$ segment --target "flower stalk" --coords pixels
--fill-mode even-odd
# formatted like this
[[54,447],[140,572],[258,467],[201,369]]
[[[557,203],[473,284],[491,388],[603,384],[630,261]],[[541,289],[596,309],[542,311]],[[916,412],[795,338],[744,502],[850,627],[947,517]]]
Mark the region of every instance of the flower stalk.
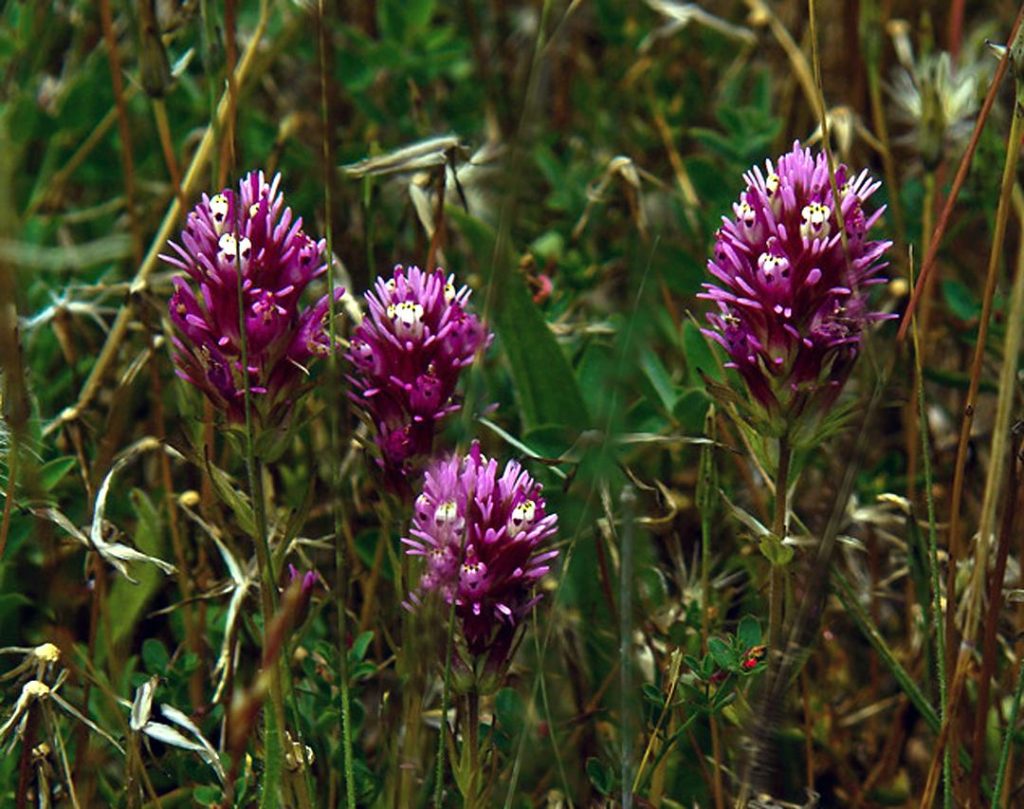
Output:
[[[442,805],[446,717],[451,691],[460,695],[461,715],[468,711],[467,696],[489,694],[497,690],[503,680],[527,616],[540,599],[533,590],[559,552],[545,547],[557,529],[557,515],[547,513],[541,486],[515,461],[508,462],[500,475],[497,461],[484,456],[475,441],[467,454],[436,461],[426,470],[421,494],[416,498],[409,536],[402,539],[408,555],[423,558],[425,567],[417,585],[409,592],[406,607],[412,611],[430,599],[439,599],[447,608],[440,738],[436,765],[435,802]],[[465,761],[460,759],[458,777],[460,788],[465,790]]]
[[[770,560],[769,635],[771,648],[782,651],[785,591],[787,567],[784,559],[777,556]],[[778,440],[778,458],[775,485],[775,499],[772,528],[773,540],[781,544],[785,540],[786,530],[787,502],[789,471],[792,453],[788,438],[785,434]]]

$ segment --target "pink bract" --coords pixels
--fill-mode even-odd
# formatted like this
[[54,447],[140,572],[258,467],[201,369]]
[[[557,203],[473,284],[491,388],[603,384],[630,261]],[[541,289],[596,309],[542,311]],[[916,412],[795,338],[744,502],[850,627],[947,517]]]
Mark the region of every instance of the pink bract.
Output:
[[417,606],[427,594],[436,593],[449,605],[454,603],[468,651],[473,655],[489,654],[494,659],[507,653],[517,627],[537,599],[534,586],[547,572],[558,551],[545,547],[557,530],[557,515],[548,513],[541,486],[515,461],[509,461],[499,475],[498,462],[483,455],[475,441],[468,454],[434,462],[425,472],[423,491],[416,499],[410,537],[403,540],[410,555],[423,557],[426,565],[418,586],[409,596],[410,603]]
[[460,373],[492,339],[491,333],[466,307],[471,292],[468,288],[455,289],[452,276],[446,277],[440,269],[427,273],[416,267],[405,268],[399,264],[388,278],[378,278],[372,291],[366,293],[368,315],[354,331],[346,355],[353,367],[350,395],[374,423],[382,464],[388,479],[399,484],[412,469],[412,460],[429,456],[439,420],[461,407],[454,394]]
[[774,164],[767,160],[764,172],[756,166],[744,175],[747,187],[733,207],[734,218],[724,217],[708,268],[716,282],[706,283],[699,297],[717,303],[717,310],[706,315],[711,327],[702,331],[726,350],[730,367],[737,369],[752,397],[780,433],[789,430],[804,415],[820,414],[834,402],[850,374],[867,324],[889,316],[872,311],[866,294],[871,286],[887,281],[878,274],[888,264],[882,259],[891,242],[868,239],[868,233],[882,215],[885,207],[866,213],[864,205],[880,186],[865,170],[855,176],[842,164],[834,171],[843,226],[839,223],[825,154],[814,155],[798,143]]
[[[325,324],[330,302],[328,295],[306,308],[298,300],[308,285],[326,271],[323,241],[314,241],[302,231],[302,218],[294,218],[279,189],[280,174],[268,184],[262,172],[251,172],[240,181],[238,190],[225,189],[211,198],[204,194],[200,203],[189,213],[179,243],[167,242],[171,252],[160,257],[186,275],[174,278],[175,289],[168,307],[177,332],[173,340],[177,374],[200,389],[232,423],[244,423],[245,376],[242,367],[242,337],[238,286],[241,279],[249,386],[258,423],[266,428],[280,422],[303,387],[310,361],[331,351]],[[344,293],[340,288],[334,292],[335,300]]]

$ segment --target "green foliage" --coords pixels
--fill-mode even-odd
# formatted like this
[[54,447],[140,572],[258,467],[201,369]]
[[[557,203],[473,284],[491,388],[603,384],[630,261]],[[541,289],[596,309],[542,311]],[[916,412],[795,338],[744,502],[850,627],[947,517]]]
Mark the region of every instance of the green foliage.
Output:
[[[989,489],[996,394],[1019,420],[1020,390],[999,383],[1005,352],[1018,226],[997,250],[992,315],[983,324],[985,276],[1006,147],[1007,96],[999,93],[942,240],[922,344],[926,424],[916,423],[914,371],[884,323],[872,331],[846,394],[796,449],[785,538],[773,535],[768,489],[778,438],[752,429],[743,384],[702,330],[710,243],[744,187],[742,175],[819,127],[800,70],[814,77],[806,3],[669,3],[382,0],[373,4],[156,2],[153,32],[142,4],[71,1],[0,4],[0,728],[0,805],[69,806],[72,783],[80,806],[348,806],[457,806],[460,786],[481,806],[612,805],[636,782],[633,805],[716,806],[714,773],[725,773],[723,805],[735,803],[753,739],[771,739],[778,751],[772,802],[801,802],[809,766],[823,806],[918,804],[945,716],[932,604],[951,605],[972,656],[951,739],[956,795],[991,804],[998,752],[1020,758],[1013,649],[1020,632],[1012,541],[1003,582],[992,559],[1016,528],[1010,512],[991,538],[969,542],[990,499],[1001,518],[1017,499],[1008,479]],[[320,363],[286,425],[253,438],[263,474],[250,492],[245,431],[227,425],[172,368],[171,266],[143,263],[147,252],[172,252],[157,236],[186,176],[185,209],[253,167],[276,173],[306,234],[332,237],[335,279],[351,293],[336,321],[339,344],[349,339],[364,290],[394,263],[440,265],[474,290],[470,305],[497,337],[459,381],[460,412],[445,420],[433,446],[442,455],[479,440],[492,458],[517,458],[544,487],[545,511],[559,515],[558,550],[489,693],[481,693],[476,724],[448,674],[449,612],[443,603],[407,609],[422,566],[402,542],[421,482],[417,470],[407,491],[391,492],[376,463],[374,439],[348,399],[347,364]],[[822,84],[836,159],[882,178],[893,283],[872,293],[885,312],[904,313],[911,252],[917,274],[974,118],[952,127],[934,177],[915,152],[914,122],[899,121],[890,102],[904,48],[889,48],[888,3],[816,4]],[[941,20],[911,19],[909,44],[920,54],[960,44],[957,76],[993,74],[974,42],[1002,40],[1012,21],[1005,6],[968,3],[979,33],[958,29],[956,3]],[[130,701],[155,676],[151,721],[172,724],[176,709],[210,745],[232,783],[220,783],[208,760],[128,725]],[[448,133],[458,142],[439,164],[359,179],[340,167]],[[800,649],[764,647],[769,568],[786,567],[785,629]],[[167,448],[119,471],[95,526],[98,491],[123,449],[150,435]],[[116,543],[181,567],[174,575],[135,561],[130,582],[103,559],[104,543]],[[945,545],[957,453],[967,461],[960,506],[960,548]],[[275,731],[267,647],[281,667],[286,738]],[[32,679],[62,698],[32,703],[24,723],[15,714]],[[976,400],[967,406],[972,352],[987,328]],[[297,602],[287,595],[288,565],[316,580]],[[975,722],[986,757],[971,791]],[[110,5],[118,64],[112,71],[103,7]],[[852,428],[881,384],[886,386],[862,433]],[[964,412],[975,416],[966,449],[956,449]],[[937,526],[924,525],[926,492],[938,506]],[[957,552],[955,592],[945,593],[948,560]],[[1020,794],[1020,767],[1011,762],[1009,796]],[[941,552],[932,558],[927,529],[936,527]],[[277,582],[258,551],[266,537]],[[932,464],[925,475],[920,429]]]

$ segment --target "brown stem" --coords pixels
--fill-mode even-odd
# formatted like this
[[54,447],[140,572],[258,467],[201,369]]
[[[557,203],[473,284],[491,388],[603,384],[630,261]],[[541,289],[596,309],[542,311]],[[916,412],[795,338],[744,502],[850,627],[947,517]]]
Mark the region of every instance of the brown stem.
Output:
[[226,185],[228,170],[234,165],[235,149],[234,139],[238,94],[238,86],[235,73],[237,57],[235,9],[235,0],[225,0],[224,13],[228,107],[225,126],[222,135],[221,152],[219,166],[218,186],[222,187]]
[[603,537],[598,535],[595,542],[599,571],[601,579],[602,591],[607,602],[610,615],[617,615],[617,609],[614,594],[612,587],[606,554],[604,548]]
[[436,265],[436,257],[444,242],[444,233],[445,225],[444,208],[447,173],[447,164],[439,167],[436,189],[437,199],[434,217],[434,229],[430,241],[426,264],[426,270],[431,271]]
[[17,441],[13,441],[7,455],[8,478],[3,509],[2,519],[0,519],[0,560],[2,560],[8,536],[12,509],[15,496],[18,467],[18,457],[20,450]]
[[31,705],[28,710],[28,715],[21,741],[22,746],[19,764],[19,772],[16,799],[16,809],[25,809],[29,806],[28,799],[28,793],[31,771],[32,750],[35,745],[36,733],[36,728],[38,720],[36,705]]
[[142,235],[135,205],[134,165],[132,147],[131,132],[124,95],[124,90],[120,57],[114,27],[110,0],[100,0],[101,23],[106,44],[112,84],[116,104],[119,133],[121,141],[121,153],[124,176],[126,202],[132,234],[133,252],[136,265],[142,260]]
[[983,660],[978,683],[977,711],[975,715],[972,768],[970,778],[970,793],[975,806],[981,806],[981,779],[984,766],[985,742],[991,680],[995,673],[997,645],[997,629],[1003,603],[1003,585],[1010,543],[1014,533],[1018,506],[1024,496],[1024,488],[1020,488],[1019,467],[1015,460],[1019,458],[1024,445],[1018,444],[1011,463],[1006,502],[1000,529],[995,566],[989,582],[988,605],[985,622],[983,645]]
[[[999,85],[1009,65],[1010,48],[1006,52],[1000,60],[979,114],[970,140],[962,158],[946,201],[934,232],[912,295],[907,307],[903,314],[897,336],[897,342],[902,343],[906,337],[915,310],[926,286],[928,277],[934,266],[939,246],[944,235],[959,193],[966,179],[981,132],[993,106]],[[1021,5],[1007,41],[1013,44],[1024,17],[1024,5]]]
[[948,22],[947,37],[947,49],[955,63],[959,54],[962,42],[963,24],[965,8],[965,0],[951,0]]
[[175,156],[165,102],[161,97],[152,100],[153,111],[159,138],[174,195],[179,202],[180,210],[185,211],[188,205],[182,190],[180,169]]
[[1018,78],[1018,92],[1008,140],[1000,194],[990,252],[975,350],[970,370],[969,388],[965,400],[955,464],[951,498],[949,532],[949,557],[947,587],[946,633],[947,653],[951,658],[954,649],[956,604],[955,579],[957,564],[962,554],[960,535],[960,515],[964,484],[967,451],[980,382],[980,377],[998,275],[999,259],[1003,249],[1012,191],[1020,149],[1021,134],[1024,129],[1024,111],[1020,107],[1022,84]]
[[[168,517],[168,526],[177,569],[177,579],[183,602],[182,614],[188,648],[201,657],[203,652],[203,642],[195,620],[195,611],[192,602],[193,586],[179,522],[169,453],[159,452],[160,471]],[[150,375],[154,393],[152,398],[154,435],[163,444],[166,440],[166,433],[162,394],[162,381],[156,362],[149,362]],[[189,679],[189,697],[193,708],[197,708],[203,703],[203,673],[200,666]]]

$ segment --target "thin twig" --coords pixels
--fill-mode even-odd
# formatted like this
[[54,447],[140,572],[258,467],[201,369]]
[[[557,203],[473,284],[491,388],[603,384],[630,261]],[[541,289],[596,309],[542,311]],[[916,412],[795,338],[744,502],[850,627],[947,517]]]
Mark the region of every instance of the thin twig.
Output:
[[[134,317],[134,307],[129,304],[120,308],[104,344],[79,395],[77,402],[44,427],[42,435],[47,436],[67,422],[77,419],[97,394],[108,369],[116,357],[120,346]],[[192,197],[198,189],[205,169],[214,153],[215,133],[228,118],[229,95],[226,90],[218,105],[216,119],[205,131],[182,182],[182,196],[187,199]],[[159,255],[183,212],[179,199],[175,198],[170,204],[150,247],[129,287],[129,294],[134,296],[148,288],[150,276],[157,265]],[[269,3],[262,2],[260,16],[246,50],[235,72],[236,87],[244,87],[251,71],[260,42],[269,22]]]
[[[971,137],[960,163],[932,238],[911,298],[903,315],[897,335],[897,342],[902,343],[909,328],[910,319],[927,284],[927,280],[934,267],[939,247],[947,229],[950,217],[961,189],[969,171],[981,134],[995,100],[999,85],[1009,65],[1010,48],[1007,48],[999,63],[985,98]],[[1024,19],[1024,4],[1021,5],[1007,41],[1011,44],[1016,40],[1021,24]]]
[[112,86],[114,95],[121,146],[120,150],[124,175],[126,201],[132,236],[132,243],[136,263],[141,259],[142,234],[136,206],[135,192],[134,165],[131,132],[124,95],[124,86],[119,51],[114,26],[110,0],[100,0],[100,15],[110,69]]
[[[1007,151],[989,258],[976,346],[970,372],[970,380],[965,402],[955,463],[951,497],[949,532],[949,564],[947,582],[946,637],[947,651],[952,652],[955,633],[956,598],[955,581],[957,566],[962,554],[960,535],[960,515],[968,448],[998,273],[999,259],[1002,252],[1020,149],[1021,134],[1024,130],[1024,78],[1018,75],[1016,79],[1017,95],[1007,146]],[[974,581],[964,626],[964,639],[969,644],[974,642],[984,587],[979,577],[987,571],[988,538],[994,513],[994,500],[987,487],[974,566]],[[953,729],[962,689],[949,689],[950,704],[946,724]],[[968,662],[958,663],[953,679]],[[997,431],[993,439],[1005,441],[1006,437]],[[1002,464],[1002,458],[993,456],[993,464]],[[935,750],[935,756],[941,755],[941,746]]]

